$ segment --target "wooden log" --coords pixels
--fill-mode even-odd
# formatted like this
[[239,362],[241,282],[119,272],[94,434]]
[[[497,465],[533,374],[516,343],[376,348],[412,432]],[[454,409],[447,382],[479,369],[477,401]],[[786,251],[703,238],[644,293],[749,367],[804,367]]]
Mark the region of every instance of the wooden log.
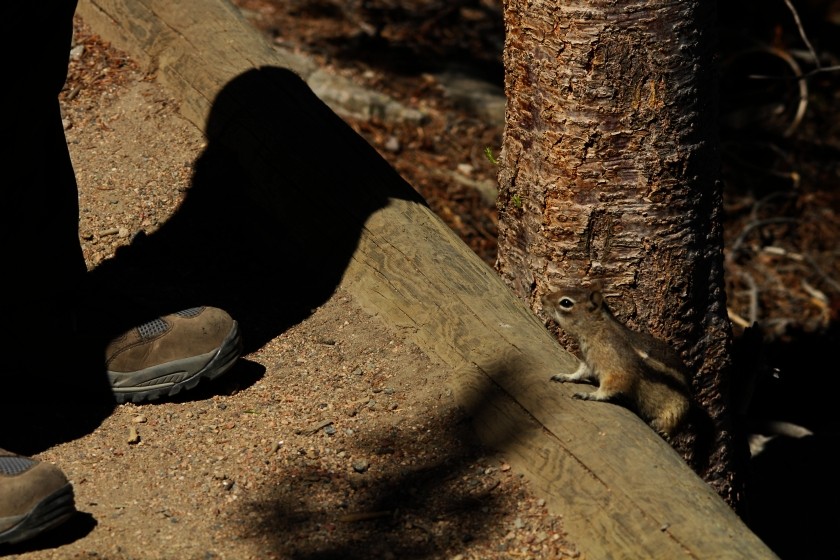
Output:
[[[308,61],[272,49],[225,0],[82,0],[78,12],[95,31],[152,69],[182,104],[183,115],[204,131],[210,143],[233,153],[252,179],[251,194],[297,235],[302,250],[321,259],[341,262],[339,282],[370,310],[451,369],[451,387],[472,416],[481,441],[503,451],[517,470],[526,474],[551,511],[563,516],[569,536],[589,558],[772,558],[776,557],[714,492],[687,467],[682,458],[636,416],[621,407],[571,400],[572,388],[547,382],[552,373],[575,370],[577,361],[563,350],[528,308],[515,298],[495,273],[468,248],[373,149],[312,94],[304,80],[313,67]],[[316,212],[301,212],[299,204],[315,205]],[[290,192],[300,196],[291,204]]]

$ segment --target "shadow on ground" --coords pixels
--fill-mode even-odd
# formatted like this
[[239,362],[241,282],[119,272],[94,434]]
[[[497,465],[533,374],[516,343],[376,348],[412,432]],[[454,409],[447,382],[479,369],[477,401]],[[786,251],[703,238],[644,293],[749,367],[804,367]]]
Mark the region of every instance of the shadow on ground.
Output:
[[501,85],[503,81],[501,50],[504,40],[504,31],[500,6],[478,0],[460,0],[444,3],[404,2],[400,3],[376,2],[307,2],[292,6],[285,2],[269,0],[275,7],[276,20],[271,24],[261,23],[266,32],[281,38],[290,31],[290,21],[317,22],[316,29],[303,30],[297,40],[307,43],[308,48],[335,58],[350,67],[359,61],[392,77],[440,72],[453,66],[466,70],[473,76]]
[[[395,197],[425,203],[373,148],[319,100],[294,72],[277,68],[261,68],[236,77],[222,89],[213,104],[206,128],[209,144],[196,163],[192,184],[181,207],[157,232],[134,238],[130,244],[90,273],[77,318],[55,326],[54,331],[30,338],[53,337],[58,341],[47,349],[34,345],[24,353],[22,373],[7,376],[11,383],[0,394],[0,425],[16,427],[3,433],[0,445],[28,455],[93,431],[114,407],[102,364],[105,343],[114,335],[161,315],[201,304],[224,308],[240,323],[247,354],[306,318],[333,294],[353,254],[367,218]],[[255,381],[262,373],[242,363],[227,376]]]
[[[290,459],[270,490],[255,492],[259,497],[243,504],[237,517],[241,522],[240,537],[266,545],[264,553],[305,560],[384,558],[430,559],[448,557],[473,543],[494,543],[493,552],[504,556],[512,542],[504,538],[508,532],[531,521],[514,518],[521,495],[499,487],[509,475],[499,471],[499,463],[486,461],[489,451],[480,445],[472,423],[510,407],[510,397],[489,381],[454,406],[433,417],[416,419],[372,432],[346,450],[352,458],[369,458],[369,467],[333,472],[320,467],[316,448],[331,447],[328,436],[320,432],[312,438],[324,438]],[[494,432],[493,448],[503,449],[520,435],[522,425],[512,421]],[[493,375],[511,375],[517,366],[507,360],[489,367]]]

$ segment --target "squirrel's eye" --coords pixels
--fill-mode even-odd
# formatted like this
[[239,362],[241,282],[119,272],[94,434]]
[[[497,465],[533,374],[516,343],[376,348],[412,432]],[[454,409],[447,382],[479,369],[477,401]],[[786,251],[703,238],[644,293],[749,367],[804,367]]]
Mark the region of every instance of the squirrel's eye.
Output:
[[560,299],[558,303],[561,308],[565,309],[571,309],[574,305],[574,301],[569,298],[565,297],[561,299]]

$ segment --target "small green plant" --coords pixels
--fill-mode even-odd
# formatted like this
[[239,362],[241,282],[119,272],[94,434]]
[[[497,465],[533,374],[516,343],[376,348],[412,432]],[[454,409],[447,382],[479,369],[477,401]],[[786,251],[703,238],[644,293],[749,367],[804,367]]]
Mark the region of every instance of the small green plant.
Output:
[[519,194],[514,194],[511,199],[515,207],[519,209],[522,208],[522,199]]
[[484,150],[484,153],[487,159],[494,165],[498,165],[498,161],[494,156],[492,150],[488,145]]

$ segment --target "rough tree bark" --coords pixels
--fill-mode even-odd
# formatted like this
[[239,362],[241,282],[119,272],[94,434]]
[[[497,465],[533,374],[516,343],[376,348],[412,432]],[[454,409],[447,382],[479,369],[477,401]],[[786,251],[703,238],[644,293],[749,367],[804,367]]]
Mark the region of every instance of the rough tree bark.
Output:
[[[301,79],[313,65],[287,52],[275,51],[227,0],[81,0],[80,15],[101,36],[127,51],[174,93],[183,115],[206,133],[209,143],[201,158],[216,149],[236,156],[235,175],[226,194],[256,199],[292,237],[270,257],[294,264],[293,282],[276,288],[296,296],[309,291],[313,279],[330,278],[402,336],[439,362],[459,403],[472,415],[478,439],[503,452],[506,459],[546,501],[547,509],[563,516],[563,528],[587,557],[635,560],[639,558],[747,559],[776,557],[666,443],[628,411],[569,399],[560,391],[547,390],[545,380],[559,369],[573,368],[575,363],[526,305],[506,288],[500,277],[447,227],[377,153],[320,101]],[[306,268],[305,258],[314,256],[316,268]],[[300,194],[317,203],[301,205]],[[428,382],[419,371],[417,383]]]
[[506,0],[504,7],[507,112],[500,171],[498,270],[512,290],[539,312],[539,298],[556,284],[600,282],[616,315],[633,328],[642,328],[674,344],[693,373],[693,395],[709,422],[704,440],[702,423],[696,420],[672,442],[699,474],[733,506],[740,504],[742,485],[737,466],[746,453],[732,434],[728,417],[727,379],[730,374],[731,329],[726,312],[723,273],[720,184],[717,180],[717,94],[713,55],[714,3],[701,1],[669,2],[661,0]]

